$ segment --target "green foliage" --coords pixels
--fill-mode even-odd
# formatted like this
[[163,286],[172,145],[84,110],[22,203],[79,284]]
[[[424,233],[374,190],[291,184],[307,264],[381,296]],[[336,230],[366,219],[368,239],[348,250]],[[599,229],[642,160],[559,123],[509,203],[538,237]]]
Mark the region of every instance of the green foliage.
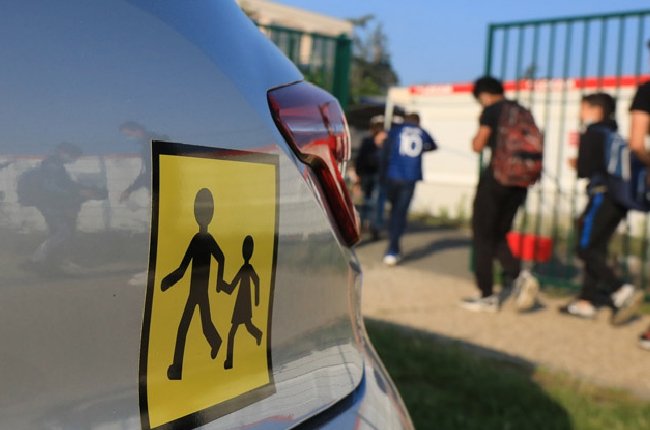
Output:
[[449,210],[445,207],[444,206],[440,206],[439,208],[439,212],[438,217],[441,221],[441,222],[445,223],[445,224],[449,222],[450,218]]
[[598,387],[559,373],[536,368],[529,364],[495,357],[495,351],[489,354],[456,342],[445,342],[430,335],[375,321],[367,321],[367,329],[374,345],[406,403],[416,428],[483,430],[525,429],[582,430],[637,429],[650,428],[650,403],[622,391]]
[[409,216],[409,220],[423,223],[427,225],[446,227],[455,228],[466,229],[470,227],[469,220],[466,216],[463,211],[456,212],[456,216],[452,216],[448,208],[444,207],[440,207],[438,210],[438,214],[426,213],[411,213]]
[[353,42],[353,55],[350,84],[350,94],[353,102],[358,102],[360,96],[385,95],[390,87],[396,85],[398,81],[397,75],[392,67],[388,45],[388,38],[383,29],[383,23],[376,23],[373,27],[371,24],[375,18],[372,14],[360,18],[351,20],[355,26],[355,32]]
[[305,77],[305,80],[321,88],[326,89],[330,89],[333,78],[331,70],[310,70],[306,68],[301,68],[302,73]]

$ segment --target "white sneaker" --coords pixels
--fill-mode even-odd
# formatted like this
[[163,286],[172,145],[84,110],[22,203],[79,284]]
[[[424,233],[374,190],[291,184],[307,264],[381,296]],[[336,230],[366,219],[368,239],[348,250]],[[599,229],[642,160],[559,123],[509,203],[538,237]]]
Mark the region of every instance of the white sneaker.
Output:
[[[626,284],[618,290],[612,296],[615,307],[611,317],[610,323],[615,326],[621,325],[631,320],[637,313],[640,306],[643,302],[645,298],[644,292],[636,289],[632,286]],[[625,287],[631,287],[631,289]]]
[[399,260],[399,256],[391,254],[389,254],[385,256],[383,260],[383,263],[388,266],[394,266],[398,264]]
[[617,308],[621,307],[633,295],[635,291],[635,287],[629,284],[625,284],[617,290],[610,296],[614,304]]
[[582,301],[576,300],[571,302],[566,305],[559,308],[560,313],[574,316],[587,319],[594,319],[597,313],[597,309],[590,303]]
[[140,272],[133,275],[128,282],[129,285],[134,286],[146,286],[148,278],[148,271],[142,271],[144,272]]
[[461,303],[461,307],[468,310],[476,312],[484,312],[495,313],[499,311],[499,297],[495,293],[490,296],[486,297],[479,297],[464,299]]
[[519,311],[526,311],[532,309],[537,302],[537,298],[539,291],[539,284],[536,278],[527,270],[523,270],[515,281],[515,302],[516,306]]

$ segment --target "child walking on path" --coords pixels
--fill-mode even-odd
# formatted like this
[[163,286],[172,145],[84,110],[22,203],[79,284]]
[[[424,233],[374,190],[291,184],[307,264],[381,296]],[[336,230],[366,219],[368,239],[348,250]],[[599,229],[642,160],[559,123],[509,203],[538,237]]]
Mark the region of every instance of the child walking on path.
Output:
[[[646,138],[650,133],[650,80],[639,87],[631,106],[630,110],[631,120],[629,138],[629,145],[634,154],[650,169],[650,155],[645,146]],[[650,326],[647,331],[640,336],[639,346],[650,351]],[[650,48],[650,40],[647,47]]]
[[[460,305],[469,311],[488,312],[497,312],[501,305],[501,297],[493,291],[493,266],[495,258],[499,261],[505,273],[513,282],[517,308],[522,311],[531,309],[535,305],[539,286],[537,281],[528,270],[522,270],[520,259],[514,257],[507,243],[506,236],[511,228],[513,220],[519,208],[526,199],[527,187],[504,185],[495,178],[494,156],[490,164],[481,174],[474,199],[472,225],[475,256],[475,274],[480,296],[464,299]],[[501,142],[500,135],[503,112],[514,103],[505,98],[503,84],[493,77],[485,76],[475,82],[473,95],[483,108],[479,121],[479,129],[472,142],[473,152],[480,153],[486,148],[491,148],[493,156]]]
[[577,297],[566,305],[559,308],[561,313],[584,318],[595,318],[599,306],[607,306],[613,309],[611,324],[620,325],[630,320],[636,313],[644,297],[642,292],[618,278],[611,267],[607,263],[608,245],[620,222],[627,215],[627,209],[614,201],[607,191],[606,180],[607,171],[606,148],[607,141],[618,128],[615,118],[615,100],[607,93],[595,93],[583,97],[580,112],[580,118],[586,129],[580,137],[578,158],[576,164],[578,177],[590,180],[587,189],[589,200],[583,213],[577,221],[579,234],[577,254],[584,262],[584,272],[581,290]]
[[405,116],[404,123],[391,129],[382,147],[382,169],[380,177],[381,183],[385,187],[386,197],[391,205],[389,225],[389,245],[383,263],[389,266],[395,266],[401,259],[400,241],[407,225],[408,210],[415,191],[416,183],[423,179],[422,160],[424,152],[437,150],[437,145],[429,133],[420,126],[420,115],[414,112]]

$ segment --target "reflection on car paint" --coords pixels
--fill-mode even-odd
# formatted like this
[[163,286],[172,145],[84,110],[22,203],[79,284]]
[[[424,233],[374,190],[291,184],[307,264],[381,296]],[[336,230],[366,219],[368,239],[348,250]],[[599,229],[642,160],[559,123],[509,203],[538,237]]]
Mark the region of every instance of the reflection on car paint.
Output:
[[[274,394],[232,404],[231,412],[209,423],[207,428],[288,429],[339,402],[358,387],[366,365],[359,335],[360,321],[349,316],[358,312],[358,273],[350,274],[348,269],[356,264],[353,251],[339,240],[331,219],[305,175],[306,170],[277,129],[269,110],[267,91],[301,80],[301,74],[255,27],[233,1],[195,2],[145,0],[96,2],[73,0],[55,4],[27,0],[0,3],[0,27],[9,42],[1,45],[0,88],[7,101],[0,118],[0,334],[3,347],[0,356],[0,428],[25,429],[98,428],[141,428],[141,337],[148,290],[154,288],[161,303],[177,301],[168,317],[161,313],[163,346],[156,360],[160,381],[171,384],[186,382],[194,352],[214,370],[239,383],[242,370],[259,365],[260,373],[274,384]],[[222,208],[224,188],[198,184],[181,206],[190,207],[179,226],[185,226],[165,249],[167,262],[152,271],[149,266],[152,205],[150,158],[153,139],[226,150],[223,161],[242,167],[234,152],[252,151],[275,158],[277,176],[273,184],[280,190],[274,203],[276,230],[272,240],[259,231],[270,231],[248,222],[230,238],[231,229],[219,225],[238,212]],[[243,284],[239,281],[231,295],[213,290],[212,317],[224,343],[213,360],[196,314],[188,330],[181,380],[170,380],[167,375],[189,289],[189,272],[164,294],[160,289],[162,278],[177,269],[189,242],[198,227],[191,210],[199,188],[209,188],[214,197],[215,215],[209,228],[224,252],[226,280],[231,282],[247,260],[260,279],[260,304],[258,308],[252,291],[252,324],[262,332],[261,344],[232,318]],[[83,187],[105,190],[106,194],[82,202],[65,249],[51,255],[63,259],[58,277],[23,265],[50,236],[45,217],[36,207],[19,204],[17,182],[22,173],[38,167],[64,141],[78,146],[84,153],[62,166],[69,179]],[[135,146],[122,128],[127,123],[144,131]],[[227,356],[227,333],[233,333],[233,369],[224,369]],[[271,297],[268,255],[274,252],[275,288]],[[236,385],[232,392],[253,392],[264,384]],[[247,235],[254,239],[253,253],[244,250]],[[216,415],[196,413],[205,422]],[[267,217],[264,208],[250,211]],[[215,379],[200,381],[207,387]],[[248,356],[260,358],[251,365]]]

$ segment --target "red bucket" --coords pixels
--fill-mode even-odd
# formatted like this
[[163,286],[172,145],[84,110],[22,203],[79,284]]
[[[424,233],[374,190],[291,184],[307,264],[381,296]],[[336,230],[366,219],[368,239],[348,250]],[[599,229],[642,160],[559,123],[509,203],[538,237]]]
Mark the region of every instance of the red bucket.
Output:
[[514,257],[527,261],[546,262],[551,259],[552,251],[552,239],[547,237],[539,236],[531,234],[523,234],[519,232],[509,232],[506,237],[510,249]]

